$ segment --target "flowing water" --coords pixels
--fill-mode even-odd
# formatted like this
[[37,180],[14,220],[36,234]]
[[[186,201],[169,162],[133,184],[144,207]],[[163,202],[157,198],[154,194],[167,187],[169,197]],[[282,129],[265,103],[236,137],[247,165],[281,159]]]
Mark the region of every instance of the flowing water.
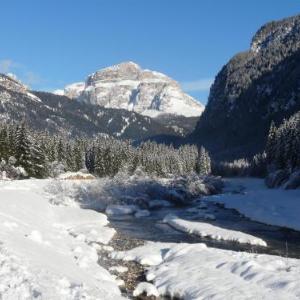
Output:
[[[222,206],[212,203],[208,203],[208,208],[204,211],[214,214],[217,220],[213,221],[208,221],[197,218],[197,214],[192,214],[187,210],[192,207],[163,208],[151,211],[150,217],[138,218],[131,216],[119,216],[110,217],[110,222],[113,227],[117,229],[119,233],[135,238],[148,241],[161,242],[188,243],[199,243],[204,242],[210,247],[240,251],[244,251],[258,253],[267,253],[287,257],[300,258],[300,232],[280,227],[267,225],[262,223],[256,222],[246,218],[241,215],[235,210],[223,208]],[[268,247],[262,247],[245,244],[240,244],[236,242],[220,241],[204,238],[178,231],[163,223],[164,216],[171,213],[185,219],[204,222],[208,222],[214,225],[224,228],[244,232],[263,239],[267,242]]]
[[[146,241],[174,243],[204,243],[209,247],[238,251],[244,251],[252,253],[263,253],[282,256],[283,257],[300,258],[300,232],[276,226],[272,226],[265,224],[253,221],[243,216],[234,209],[226,209],[222,205],[207,201],[209,202],[205,202],[207,207],[202,210],[206,213],[213,214],[217,219],[213,221],[203,220],[197,213],[193,213],[190,209],[199,205],[197,202],[192,205],[183,207],[171,207],[152,210],[150,217],[137,218],[132,215],[118,216],[109,216],[110,225],[117,230],[118,236],[113,245],[116,250],[125,250],[133,248]],[[254,246],[235,242],[214,240],[209,238],[202,238],[198,236],[185,233],[177,230],[164,223],[163,220],[167,214],[176,215],[183,219],[210,223],[221,228],[244,232],[260,238],[267,242],[268,247]],[[139,282],[145,281],[145,276],[143,267],[133,262],[122,262],[127,264],[129,271],[124,276],[125,286],[122,291],[123,295],[128,298],[133,298],[132,292]],[[166,300],[170,298],[161,297],[160,299]],[[145,297],[142,299],[151,299]]]

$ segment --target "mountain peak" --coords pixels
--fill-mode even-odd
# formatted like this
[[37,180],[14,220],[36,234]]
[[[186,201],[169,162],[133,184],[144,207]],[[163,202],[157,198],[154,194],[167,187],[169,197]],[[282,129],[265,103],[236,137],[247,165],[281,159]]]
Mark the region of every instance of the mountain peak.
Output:
[[272,21],[262,26],[256,33],[253,38],[251,42],[251,49],[253,52],[257,52],[263,49],[269,48],[271,44],[275,44],[274,47],[278,47],[278,45],[284,43],[288,40],[291,40],[292,37],[299,36],[300,22],[300,14],[295,16],[290,17],[277,21]]
[[125,61],[127,62],[122,62],[118,64],[112,65],[113,66],[106,67],[97,71],[96,73],[101,72],[106,72],[121,71],[130,73],[131,72],[139,72],[141,71],[141,67],[137,64],[131,61]]
[[136,79],[142,71],[141,67],[137,64],[133,62],[129,61],[130,62],[124,62],[111,66],[101,69],[92,74],[88,76],[87,83],[88,84],[96,80],[110,80],[111,78]]
[[128,61],[101,69],[88,76],[85,85],[83,82],[75,84],[69,85],[64,90],[66,95],[79,101],[108,108],[113,108],[124,109],[137,112],[144,115],[155,117],[162,114],[182,115],[187,117],[194,116],[200,116],[204,109],[204,106],[188,95],[184,93],[177,82],[169,77],[159,72],[146,69],[142,69],[139,65],[131,61]]

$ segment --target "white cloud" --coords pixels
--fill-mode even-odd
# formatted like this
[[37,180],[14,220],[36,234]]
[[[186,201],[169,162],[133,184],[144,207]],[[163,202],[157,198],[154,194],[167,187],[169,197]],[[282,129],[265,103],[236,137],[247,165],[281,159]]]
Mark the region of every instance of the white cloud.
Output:
[[207,91],[209,90],[214,80],[213,78],[203,78],[205,79],[201,79],[193,81],[182,82],[181,85],[183,90],[187,92]]
[[8,73],[12,72],[12,70],[18,65],[15,62],[10,59],[2,59],[4,60],[0,60],[0,73]]
[[38,74],[30,70],[24,65],[16,62],[11,59],[3,59],[1,60],[0,61],[0,73],[8,74],[12,77],[14,77],[18,78],[25,84],[29,86],[36,85],[43,83],[44,81]]

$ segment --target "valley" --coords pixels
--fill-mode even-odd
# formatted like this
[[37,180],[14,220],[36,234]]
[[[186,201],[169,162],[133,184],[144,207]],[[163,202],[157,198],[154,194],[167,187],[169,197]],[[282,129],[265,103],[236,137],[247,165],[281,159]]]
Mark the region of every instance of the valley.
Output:
[[[191,6],[180,1],[149,3],[133,0],[89,3],[81,7],[63,1],[56,5],[44,0],[41,11],[31,2],[13,23],[6,18],[12,10],[8,8],[3,16],[6,21],[3,48],[10,47],[11,42],[20,39],[9,51],[28,60],[43,76],[36,74],[26,65],[10,59],[0,59],[0,300],[7,300],[203,300],[300,299],[300,15],[282,18],[278,8],[285,12],[286,6],[273,3],[266,6],[264,1],[244,2],[242,9],[238,4],[191,1]],[[258,20],[271,20],[274,14],[276,20],[261,24]],[[36,24],[29,29],[23,23]],[[51,20],[47,18],[52,8]]]

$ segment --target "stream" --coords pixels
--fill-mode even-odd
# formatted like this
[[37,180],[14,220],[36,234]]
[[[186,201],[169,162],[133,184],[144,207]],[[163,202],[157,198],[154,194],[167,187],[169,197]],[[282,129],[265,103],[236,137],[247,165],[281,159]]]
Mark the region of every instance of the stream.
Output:
[[[239,251],[244,251],[258,253],[264,253],[294,258],[300,258],[300,232],[281,227],[269,225],[253,221],[243,216],[235,210],[225,208],[220,205],[208,202],[205,212],[214,214],[217,220],[210,221],[197,218],[197,214],[194,214],[188,211],[192,206],[181,207],[161,208],[156,210],[152,210],[150,217],[136,218],[132,215],[120,216],[113,216],[109,217],[110,224],[121,234],[140,240],[158,242],[187,243],[204,243],[211,247]],[[205,238],[185,233],[172,228],[167,224],[163,224],[164,217],[170,213],[178,216],[183,219],[205,222],[224,228],[244,232],[263,239],[267,242],[268,247],[264,247],[242,244],[235,242],[214,240],[209,238]]]
[[[269,225],[251,220],[242,215],[237,210],[225,208],[223,205],[210,201],[205,201],[206,206],[202,207],[204,213],[214,215],[216,220],[205,220],[191,209],[198,206],[202,202],[201,197],[191,205],[178,207],[165,207],[149,211],[152,213],[147,217],[137,218],[132,215],[118,215],[108,216],[111,227],[116,228],[117,234],[110,244],[116,250],[122,251],[128,250],[143,244],[147,241],[171,243],[204,243],[209,247],[237,251],[243,251],[251,253],[262,253],[281,256],[285,258],[296,258],[300,259],[300,232],[282,227]],[[255,246],[248,244],[241,244],[237,242],[215,240],[205,237],[201,237],[183,232],[175,229],[162,221],[169,214],[176,215],[182,219],[193,221],[206,222],[222,228],[227,229],[244,232],[262,239],[267,242],[268,247]],[[105,261],[99,262],[104,266],[109,267],[113,265],[122,265],[128,268],[128,272],[123,274],[116,274],[121,279],[126,283],[121,289],[123,295],[127,298],[134,298],[132,292],[139,282],[145,281],[145,268],[137,263],[133,262],[120,262],[111,260],[108,254],[104,252]],[[154,299],[154,298],[142,296],[136,299]],[[159,297],[164,300],[169,299],[168,297]]]

